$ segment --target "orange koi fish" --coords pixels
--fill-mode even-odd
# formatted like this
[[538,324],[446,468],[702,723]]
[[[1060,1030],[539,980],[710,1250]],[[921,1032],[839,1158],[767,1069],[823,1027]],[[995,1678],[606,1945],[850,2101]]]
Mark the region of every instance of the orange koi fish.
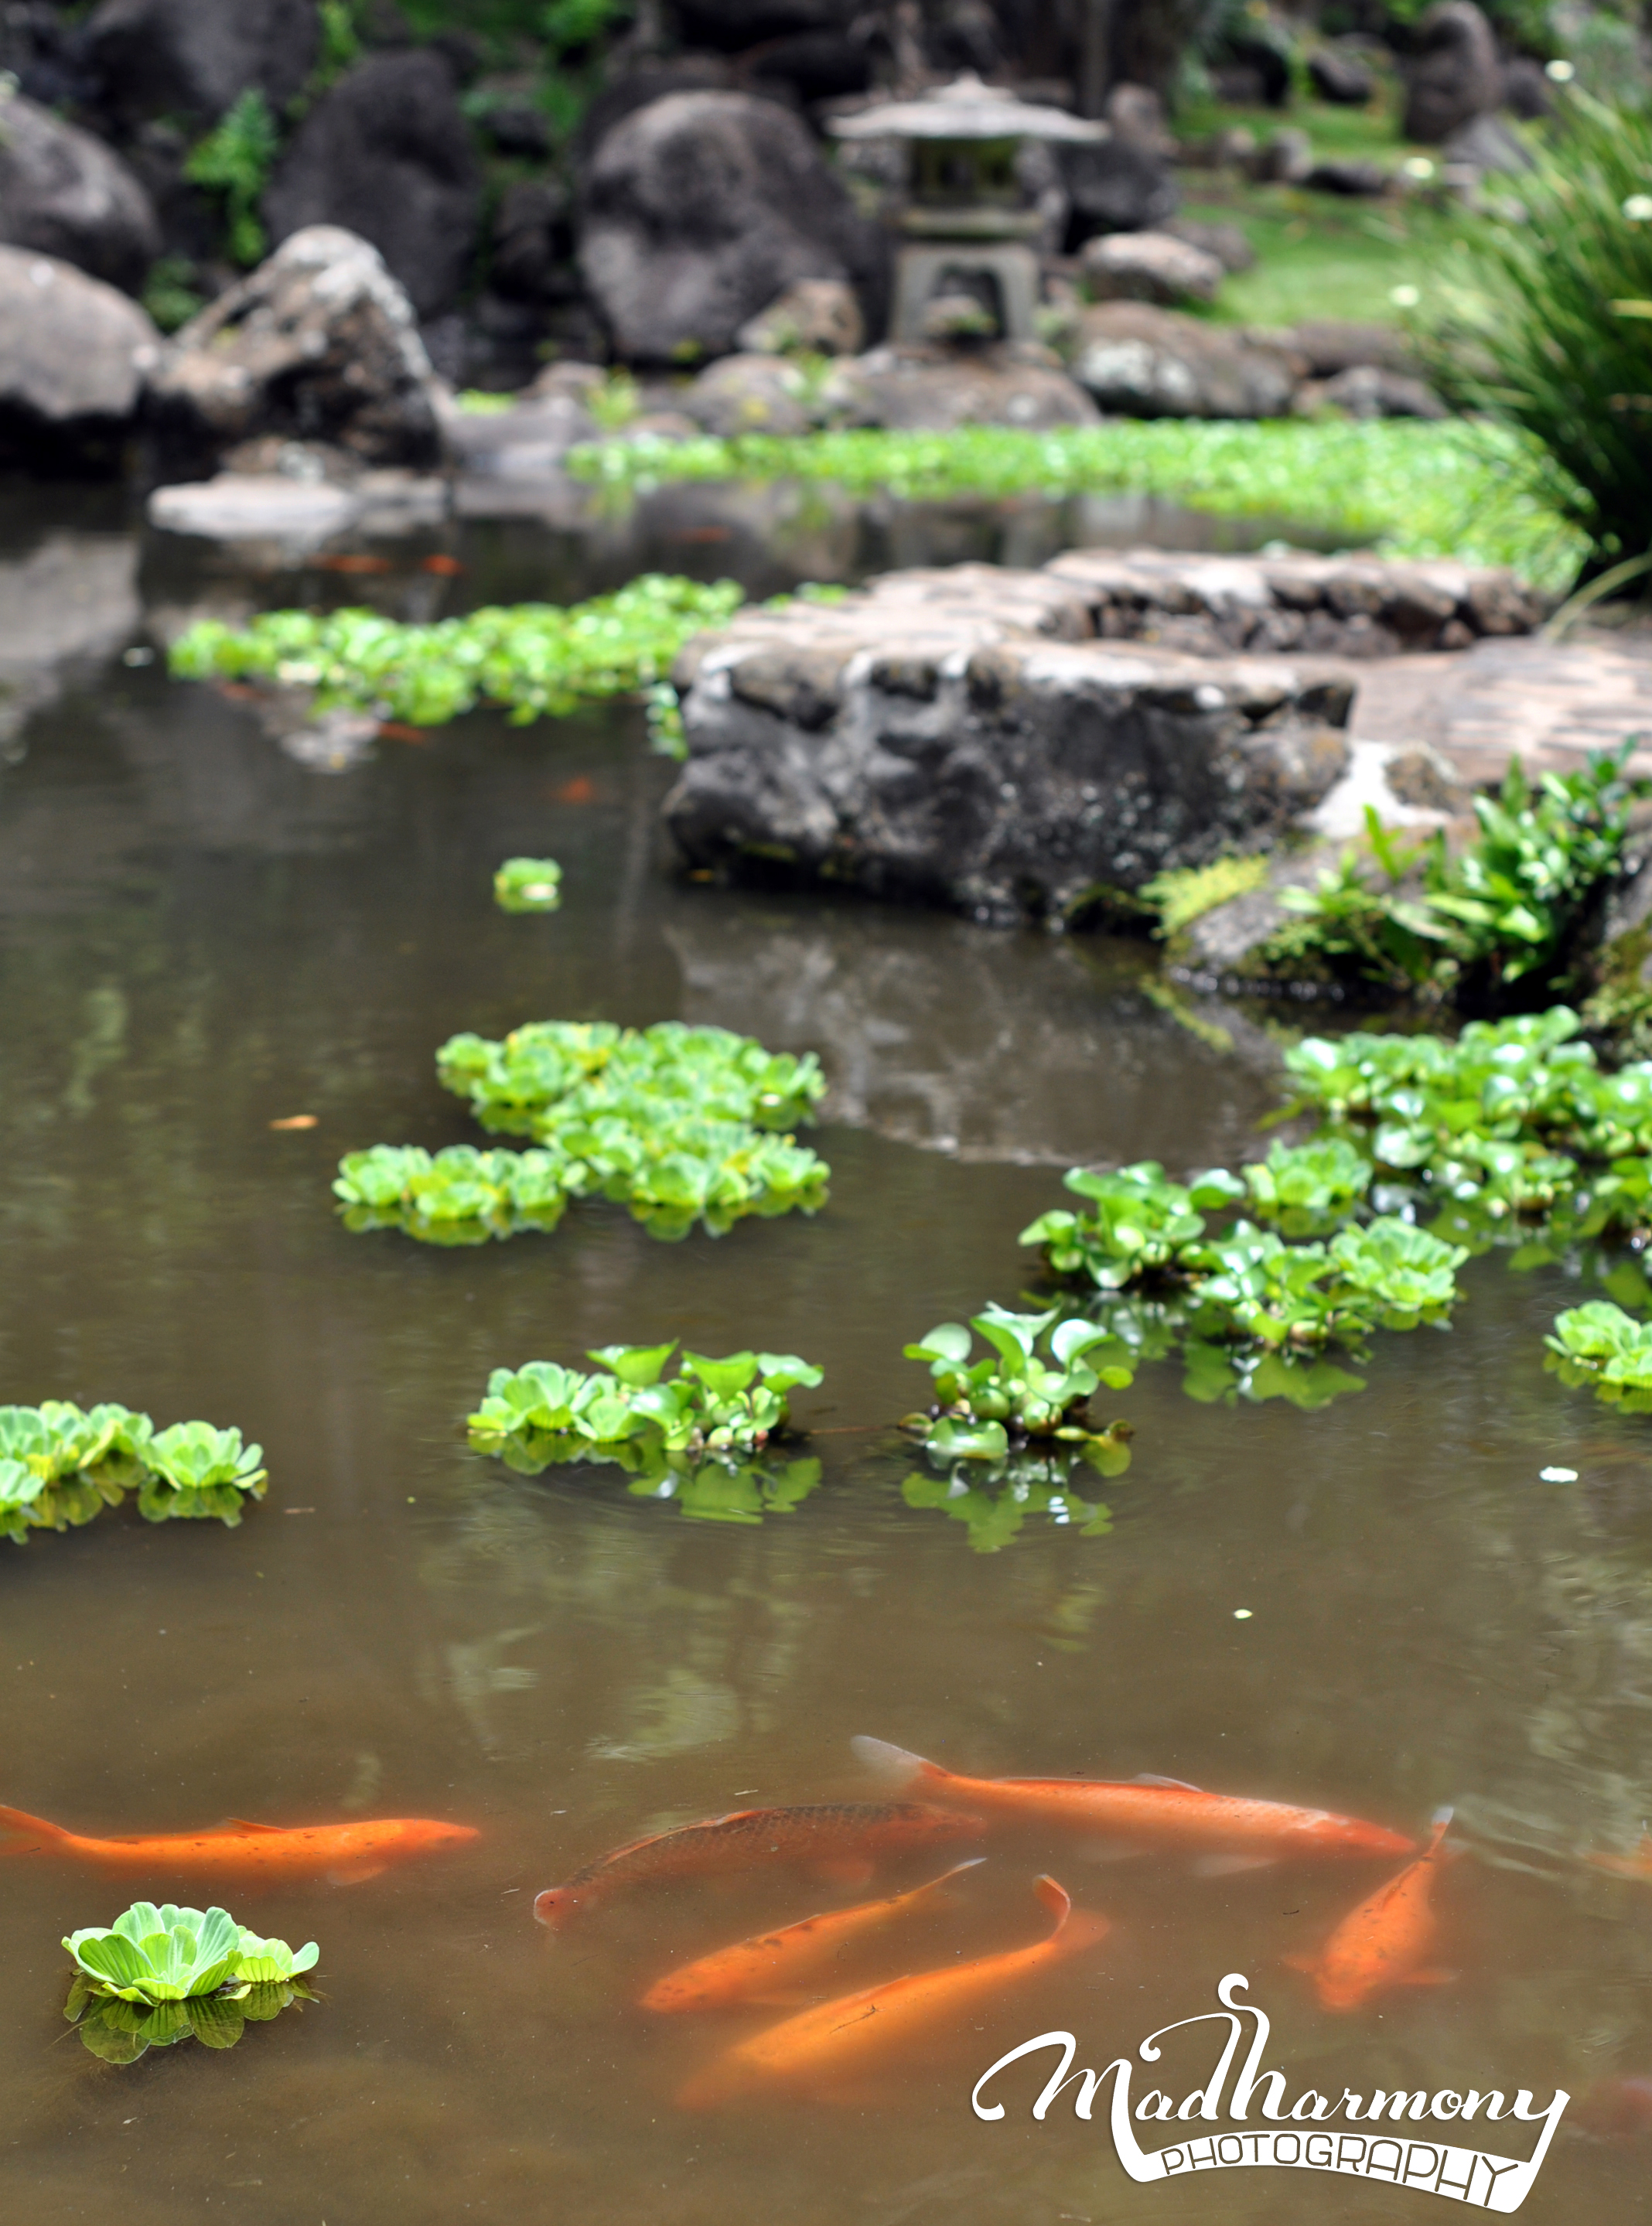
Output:
[[30,1839],[34,1846],[9,1848],[6,1853],[46,1852],[105,1869],[174,1877],[286,1879],[321,1875],[340,1886],[378,1876],[396,1860],[469,1843],[480,1836],[475,1828],[423,1819],[384,1819],[340,1825],[286,1828],[230,1819],[229,1828],[207,1833],[110,1838],[81,1835],[13,1808],[0,1806],[0,1829]]
[[935,1897],[950,1881],[986,1860],[976,1856],[909,1892],[838,1911],[817,1914],[773,1932],[745,1939],[700,1958],[658,1980],[641,1998],[641,2008],[661,2013],[696,2012],[766,1998],[825,1967],[851,1942],[881,1929]]
[[845,1878],[870,1876],[872,1857],[978,1835],[986,1828],[981,1819],[920,1803],[838,1803],[738,1811],[627,1843],[581,1869],[565,1885],[544,1890],[537,1896],[533,1912],[539,1922],[556,1930],[578,1909],[588,1909],[618,1886],[759,1867],[772,1860],[811,1863]]
[[1415,1854],[1415,1842],[1380,1826],[1325,1811],[1264,1800],[1210,1793],[1178,1781],[1152,1777],[1125,1783],[1078,1779],[985,1779],[957,1775],[885,1741],[858,1736],[850,1742],[858,1758],[889,1783],[913,1786],[928,1800],[963,1804],[993,1814],[1160,1847],[1235,1851],[1261,1863],[1286,1855],[1398,1855]]
[[1625,1856],[1605,1853],[1592,1853],[1585,1859],[1591,1866],[1604,1872],[1647,1883],[1652,1883],[1652,1833],[1649,1833],[1642,1841],[1633,1855]]
[[1453,1811],[1447,1808],[1436,1812],[1429,1841],[1420,1854],[1341,1921],[1317,1957],[1286,1957],[1287,1965],[1313,1978],[1322,2007],[1337,2012],[1360,2008],[1373,1994],[1398,1986],[1444,1983],[1453,1975],[1424,1968],[1424,1958],[1433,1943],[1438,1923],[1430,1900],[1441,1846]]
[[723,2102],[754,2087],[771,2084],[820,2089],[902,2053],[934,2027],[950,2024],[982,1998],[1096,1943],[1110,1930],[1109,1920],[1098,1914],[1072,1914],[1069,1895],[1054,1879],[1043,1875],[1035,1883],[1037,1897],[1057,1919],[1050,1935],[1032,1945],[958,1965],[896,1978],[810,2008],[734,2046],[686,2084],[677,2099],[684,2107],[696,2108]]

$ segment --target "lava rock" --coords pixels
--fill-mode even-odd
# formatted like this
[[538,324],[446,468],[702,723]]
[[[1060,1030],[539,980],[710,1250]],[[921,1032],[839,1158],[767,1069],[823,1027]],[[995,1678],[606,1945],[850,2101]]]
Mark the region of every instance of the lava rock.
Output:
[[1376,82],[1369,67],[1357,56],[1332,46],[1317,48],[1308,55],[1306,67],[1312,86],[1322,99],[1335,105],[1365,105],[1374,98]]
[[440,57],[426,50],[375,54],[354,67],[317,102],[299,127],[264,199],[264,213],[273,239],[281,240],[314,226],[343,227],[372,242],[423,318],[437,315],[454,300],[467,275],[480,213],[480,171],[450,70]]
[[861,12],[861,0],[678,0],[677,10],[685,45],[741,55],[762,43],[803,34],[834,31],[845,34]]
[[369,242],[339,227],[312,226],[294,234],[258,269],[231,288],[174,336],[151,379],[150,415],[168,477],[204,476],[224,453],[243,441],[265,435],[328,442],[367,465],[429,467],[441,457],[435,378],[406,295]]
[[1111,139],[1096,144],[1061,143],[1057,150],[1060,180],[1069,204],[1066,248],[1071,253],[1096,234],[1151,230],[1175,213],[1179,194],[1164,157],[1151,147],[1116,133]]
[[707,433],[723,439],[754,433],[784,436],[801,435],[811,429],[812,418],[805,403],[806,382],[802,373],[777,354],[739,353],[718,359],[705,369],[681,397],[681,410]]
[[34,468],[105,471],[119,467],[140,403],[145,374],[160,358],[161,337],[144,312],[122,292],[59,258],[4,245],[0,247],[0,457]]
[[491,282],[498,293],[509,300],[532,302],[563,296],[576,283],[571,268],[573,248],[570,195],[557,180],[513,181],[502,194],[495,216],[490,265]]
[[129,126],[143,117],[184,115],[216,119],[245,92],[256,87],[277,109],[301,92],[321,52],[318,0],[102,0],[86,27],[87,61],[102,82],[104,105]]
[[848,356],[856,354],[865,345],[865,323],[853,289],[840,280],[805,280],[795,282],[735,335],[741,350],[764,355],[800,351],[831,356]]
[[1261,343],[1281,347],[1303,359],[1308,372],[1317,379],[1329,378],[1356,366],[1370,365],[1397,372],[1409,372],[1414,365],[1403,334],[1393,327],[1339,320],[1306,320],[1293,327],[1268,332],[1254,330],[1249,336]]
[[1234,223],[1210,222],[1177,216],[1166,222],[1160,229],[1170,237],[1185,243],[1214,258],[1228,275],[1239,275],[1255,266],[1257,253],[1241,226]]
[[841,363],[823,379],[815,399],[821,420],[837,425],[909,430],[948,430],[963,424],[1002,425],[1030,429],[1096,423],[1096,407],[1082,387],[1041,349],[1002,343],[978,348],[884,347]]
[[1223,264],[1206,251],[1167,233],[1146,232],[1099,236],[1086,244],[1081,258],[1083,274],[1096,300],[1146,302],[1168,306],[1190,300],[1207,303],[1215,298],[1225,274]]
[[880,289],[884,251],[881,236],[857,213],[847,188],[829,165],[801,119],[776,104],[745,92],[673,92],[622,118],[600,142],[583,181],[579,260],[588,290],[612,329],[618,353],[629,359],[658,363],[730,353],[742,327],[798,279],[832,279],[851,283],[863,299]]
[[1441,422],[1451,413],[1439,394],[1421,378],[1374,365],[1353,365],[1325,380],[1306,382],[1297,391],[1293,414],[1307,417],[1331,409],[1360,421],[1398,417]]
[[1497,109],[1503,95],[1503,72],[1491,25],[1473,0],[1436,0],[1415,27],[1414,53],[1409,61],[1402,137],[1422,144],[1440,144],[1476,116]]
[[1542,65],[1529,56],[1515,56],[1505,64],[1503,92],[1504,108],[1522,121],[1538,121],[1555,112],[1553,88]]
[[866,91],[871,84],[871,56],[866,42],[840,32],[807,31],[765,42],[750,61],[751,78],[758,86],[774,86],[803,105],[842,98]]
[[1534,167],[1534,156],[1503,116],[1488,112],[1478,115],[1453,132],[1440,149],[1445,164],[1465,167],[1478,173],[1500,172],[1512,177]]
[[17,93],[0,98],[0,243],[52,255],[128,292],[137,293],[162,244],[157,218],[149,195],[129,168],[103,143]]
[[1368,159],[1331,159],[1316,162],[1303,181],[1309,189],[1352,198],[1381,198],[1394,189],[1394,176],[1382,163]]
[[1082,313],[1071,368],[1104,413],[1143,417],[1256,418],[1279,417],[1288,411],[1299,378],[1298,367],[1283,350],[1251,342],[1234,330],[1143,303],[1113,302]]
[[1310,135],[1298,127],[1287,126],[1276,132],[1266,146],[1258,150],[1252,168],[1259,181],[1299,185],[1306,184],[1316,166]]

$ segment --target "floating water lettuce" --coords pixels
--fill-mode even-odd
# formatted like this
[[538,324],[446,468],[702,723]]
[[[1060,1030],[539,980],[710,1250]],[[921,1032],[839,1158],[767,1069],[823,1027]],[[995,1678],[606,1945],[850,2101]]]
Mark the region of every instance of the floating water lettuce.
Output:
[[1599,1399],[1631,1413],[1652,1413],[1652,1324],[1636,1321],[1617,1306],[1606,1301],[1592,1301],[1560,1313],[1548,1339],[1546,1364],[1570,1385],[1591,1385]]
[[1064,1186],[1088,1203],[1076,1212],[1058,1209],[1045,1213],[1021,1232],[1019,1243],[1043,1247],[1047,1264],[1058,1275],[1084,1275],[1102,1289],[1121,1288],[1175,1265],[1183,1247],[1204,1235],[1205,1210],[1217,1209],[1244,1196],[1244,1186],[1220,1169],[1212,1170],[1185,1186],[1167,1180],[1159,1162],[1145,1161],[1108,1173],[1075,1167],[1063,1178]]
[[1192,1327],[1199,1335],[1244,1339],[1266,1348],[1314,1348],[1337,1344],[1357,1350],[1376,1327],[1404,1330],[1445,1319],[1458,1296],[1454,1271],[1469,1256],[1465,1248],[1453,1246],[1401,1219],[1385,1216],[1363,1228],[1344,1230],[1328,1244],[1291,1244],[1242,1220],[1228,1236],[1189,1251],[1185,1263],[1196,1278]]
[[219,1430],[203,1421],[180,1423],[157,1434],[149,1417],[110,1402],[85,1410],[68,1402],[49,1401],[36,1407],[0,1406],[0,1532],[22,1543],[30,1529],[65,1529],[86,1523],[106,1506],[117,1506],[136,1488],[139,1510],[148,1521],[214,1517],[232,1527],[239,1523],[245,1501],[262,1498],[268,1485],[260,1447],[245,1447],[238,1429]]
[[1346,1139],[1332,1137],[1291,1148],[1275,1141],[1265,1162],[1247,1164],[1242,1171],[1253,1212],[1277,1222],[1285,1234],[1293,1236],[1311,1234],[1357,1212],[1370,1186],[1374,1171],[1370,1161]]
[[614,1462],[643,1477],[650,1488],[662,1486],[702,1455],[756,1454],[791,1431],[787,1395],[798,1385],[816,1386],[823,1380],[822,1371],[794,1355],[744,1352],[718,1358],[683,1352],[672,1377],[664,1372],[677,1347],[674,1342],[651,1347],[616,1345],[591,1350],[586,1357],[602,1364],[594,1374],[544,1361],[492,1371],[482,1405],[467,1420],[470,1444],[527,1474],[556,1463]]
[[268,2021],[296,1999],[315,1999],[301,1976],[317,1962],[320,1949],[313,1941],[295,1952],[280,1939],[265,1939],[238,1925],[227,1911],[139,1902],[125,1911],[109,1929],[86,1928],[65,1937],[62,1943],[78,1967],[64,2013],[90,2051],[111,2064],[132,2063],[151,2045],[168,2045],[192,2036],[213,2049],[233,2046],[249,2021]]
[[[1028,1448],[994,1460],[959,1460],[941,1473],[918,1472],[905,1477],[900,1488],[906,1504],[916,1509],[937,1510],[966,1525],[971,1550],[981,1553],[998,1552],[1020,1531],[1029,1516],[1041,1515],[1059,1527],[1071,1527],[1086,1538],[1104,1536],[1111,1530],[1111,1510],[1106,1504],[1086,1499],[1072,1485],[1078,1462],[1070,1452],[1035,1451]],[[1118,1475],[1129,1463],[1129,1448],[1121,1441],[1113,1450],[1103,1474]]]
[[555,860],[514,857],[505,861],[495,872],[493,881],[494,900],[500,909],[511,913],[544,913],[559,909],[562,866]]
[[[991,1304],[969,1324],[943,1323],[903,1351],[906,1358],[928,1363],[937,1392],[932,1412],[908,1415],[902,1423],[941,1459],[997,1460],[1007,1454],[1013,1440],[1053,1439],[1071,1443],[1112,1474],[1128,1431],[1120,1424],[1105,1432],[1091,1431],[1080,1418],[1098,1388],[1123,1389],[1134,1380],[1131,1359],[1106,1328],[1077,1318],[1059,1319],[1059,1308],[1036,1314],[1016,1314]],[[993,1349],[988,1357],[971,1362],[972,1329]]]

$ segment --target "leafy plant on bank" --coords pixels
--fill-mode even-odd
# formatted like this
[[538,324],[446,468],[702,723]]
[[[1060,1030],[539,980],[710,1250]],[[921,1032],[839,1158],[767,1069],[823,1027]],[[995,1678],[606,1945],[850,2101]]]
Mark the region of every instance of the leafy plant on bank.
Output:
[[195,144],[184,162],[183,175],[188,181],[222,196],[228,250],[232,261],[249,269],[264,258],[268,239],[257,211],[280,147],[279,126],[263,92],[255,86],[242,92],[210,133]]
[[1160,933],[1166,938],[1175,936],[1204,913],[1261,886],[1268,876],[1269,859],[1259,853],[1220,858],[1204,866],[1164,871],[1142,885],[1137,894],[1157,911]]
[[1569,774],[1542,773],[1534,792],[1517,759],[1510,761],[1498,798],[1475,798],[1479,838],[1452,856],[1441,831],[1415,847],[1396,843],[1368,806],[1369,862],[1345,849],[1337,868],[1322,870],[1313,888],[1284,887],[1280,901],[1299,917],[1276,932],[1262,954],[1275,970],[1299,970],[1309,960],[1337,976],[1395,992],[1425,991],[1473,1008],[1545,1006],[1576,981],[1585,933],[1623,868],[1632,805],[1652,785],[1624,777],[1631,742],[1617,751],[1592,753],[1586,766]]
[[111,2064],[130,2064],[154,2045],[168,2045],[191,2037],[216,2050],[236,2045],[248,2022],[269,2021],[295,2000],[315,1999],[302,1975],[315,1967],[320,1953],[314,1941],[295,1953],[283,1940],[263,1938],[237,1924],[226,1911],[138,1902],[120,1915],[110,1928],[85,1928],[65,1937],[62,1944],[78,1967],[64,2012],[90,2051]]
[[493,881],[494,900],[500,909],[511,913],[544,913],[559,909],[562,868],[557,861],[515,856],[504,862],[495,872]]
[[503,708],[515,725],[569,714],[581,702],[634,693],[663,682],[678,650],[696,633],[725,622],[743,601],[743,591],[731,581],[708,585],[674,576],[642,575],[615,593],[573,606],[533,605],[485,608],[427,626],[404,624],[371,609],[350,608],[324,614],[290,609],[261,614],[239,630],[210,620],[192,626],[171,649],[168,668],[177,678],[250,680],[310,692],[316,711],[340,707],[415,725],[438,726],[486,703]]
[[217,1518],[232,1528],[239,1523],[246,1501],[263,1498],[268,1484],[259,1446],[244,1446],[239,1429],[220,1430],[200,1421],[176,1424],[157,1434],[149,1417],[110,1402],[86,1411],[68,1402],[48,1401],[38,1407],[0,1406],[0,1533],[22,1544],[31,1530],[79,1527],[137,1490],[139,1511],[148,1520]]
[[[1072,1446],[1104,1474],[1116,1474],[1128,1465],[1128,1428],[1119,1423],[1102,1432],[1088,1428],[1089,1399],[1103,1383],[1114,1390],[1128,1387],[1134,1373],[1127,1355],[1105,1328],[1077,1318],[1060,1320],[1059,1307],[1036,1314],[1017,1314],[991,1304],[968,1325],[944,1323],[904,1350],[905,1358],[927,1363],[936,1387],[936,1402],[928,1413],[909,1415],[901,1424],[939,1459],[998,1460],[1029,1440],[1056,1440]],[[972,1330],[992,1349],[987,1356],[972,1361]]]

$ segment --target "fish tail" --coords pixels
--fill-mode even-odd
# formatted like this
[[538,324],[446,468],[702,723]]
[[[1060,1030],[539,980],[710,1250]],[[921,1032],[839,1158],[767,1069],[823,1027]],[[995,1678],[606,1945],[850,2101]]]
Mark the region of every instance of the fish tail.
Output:
[[1058,1937],[1065,1927],[1071,1911],[1071,1896],[1051,1874],[1042,1874],[1034,1880],[1034,1891],[1039,1901],[1057,1918],[1051,1937]]
[[949,1884],[972,1868],[978,1867],[988,1859],[983,1856],[969,1859],[953,1867],[935,1879],[914,1889],[910,1898],[913,1901],[925,1899],[931,1895],[939,1895]]
[[1057,1920],[1049,1937],[1050,1946],[1058,1943],[1062,1955],[1077,1952],[1096,1943],[1111,1930],[1109,1920],[1097,1913],[1073,1911],[1070,1895],[1053,1877],[1044,1873],[1034,1881],[1034,1891],[1039,1899]]
[[918,1780],[943,1780],[954,1775],[940,1766],[893,1744],[865,1735],[855,1735],[849,1743],[853,1752],[875,1776],[892,1786],[906,1786]]
[[[26,1835],[54,1843],[64,1841],[73,1836],[62,1828],[16,1809],[0,1805],[0,1830],[10,1835]],[[3,1852],[22,1853],[28,1850],[12,1848]]]
[[1454,1816],[1454,1807],[1448,1803],[1437,1809],[1431,1820],[1430,1835],[1423,1851],[1423,1860],[1429,1860],[1438,1856]]

